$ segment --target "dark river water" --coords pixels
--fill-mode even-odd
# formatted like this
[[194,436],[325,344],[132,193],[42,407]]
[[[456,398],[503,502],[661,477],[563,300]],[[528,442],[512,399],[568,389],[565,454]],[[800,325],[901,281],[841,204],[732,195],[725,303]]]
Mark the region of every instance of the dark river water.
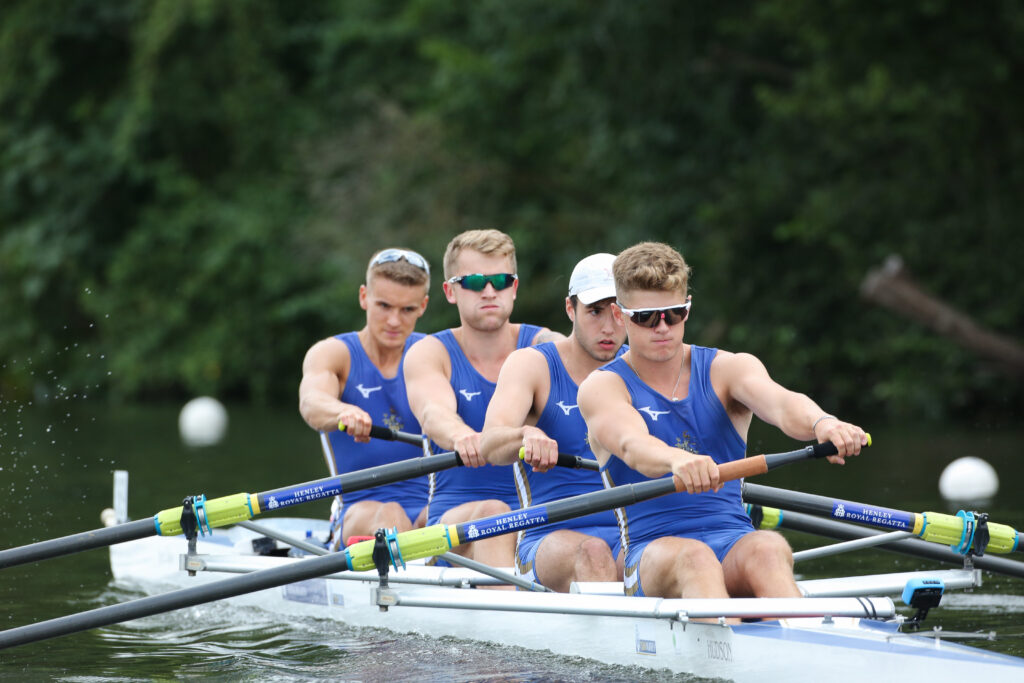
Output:
[[[210,497],[272,489],[326,476],[317,438],[294,412],[231,407],[229,435],[219,445],[198,449],[183,446],[177,432],[178,406],[112,406],[70,400],[46,406],[0,401],[0,549],[97,528],[101,509],[110,506],[112,470],[125,468],[131,475],[130,515],[137,519],[178,504],[186,494],[205,493]],[[416,680],[496,681],[685,680],[678,677],[505,647],[344,627],[330,621],[287,619],[256,610],[218,606],[199,607],[1,651],[0,680],[122,681],[195,679],[233,681],[310,680],[373,681]],[[1024,498],[1012,483],[1024,479],[1020,446],[1024,431],[908,431],[874,427],[875,447],[842,468],[819,463],[795,464],[756,479],[759,483],[914,511],[947,511],[936,486],[944,465],[963,455],[981,456],[995,467],[1004,486],[986,508],[992,520],[1024,528]],[[97,550],[0,571],[0,629],[5,629],[141,596],[112,582],[105,550]],[[985,573],[985,586],[931,612],[929,623],[950,631],[997,631],[997,639],[972,644],[1024,657],[1024,580]],[[935,563],[878,551],[863,552],[801,563],[797,571],[807,578],[936,567]],[[760,426],[751,434],[751,453],[789,450],[799,446]],[[328,503],[315,502],[289,512],[301,516],[327,516]],[[786,532],[796,550],[822,542],[808,535]]]

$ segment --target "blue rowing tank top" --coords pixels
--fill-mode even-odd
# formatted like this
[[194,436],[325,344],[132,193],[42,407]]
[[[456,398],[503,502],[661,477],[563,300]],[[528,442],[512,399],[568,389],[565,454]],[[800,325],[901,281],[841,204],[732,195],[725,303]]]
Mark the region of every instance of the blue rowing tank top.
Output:
[[[737,432],[714,390],[710,380],[710,366],[718,350],[691,345],[691,371],[687,398],[673,402],[643,383],[624,359],[618,358],[600,369],[618,374],[625,383],[634,406],[644,418],[650,433],[670,445],[711,457],[718,464],[745,458],[746,444]],[[625,553],[630,543],[646,543],[658,537],[724,528],[753,529],[741,500],[741,480],[726,483],[720,491],[697,494],[675,493],[624,507],[619,521]],[[609,487],[645,481],[649,478],[632,469],[613,454],[602,468],[605,485]]]
[[[535,347],[547,360],[550,379],[550,391],[536,427],[558,443],[558,452],[590,459],[595,459],[588,441],[586,424],[580,413],[577,398],[578,387],[565,368],[554,342],[546,342]],[[531,467],[520,461],[515,464],[515,478],[521,506],[526,507],[603,489],[600,473],[589,470],[555,467],[545,473],[533,472]],[[523,531],[523,539],[540,538],[558,529],[572,529],[590,526],[614,526],[618,523],[614,512],[610,510]]]
[[[431,520],[437,520],[445,511],[465,502],[492,499],[502,500],[515,510],[519,505],[514,483],[511,465],[497,466],[487,464],[479,468],[456,467],[433,474],[430,495],[431,506],[429,514]],[[466,357],[452,331],[448,329],[434,334],[443,343],[451,359],[451,384],[457,400],[457,413],[467,426],[479,432],[483,429],[487,407],[497,384],[486,379],[475,369]],[[533,339],[542,328],[534,325],[520,324],[516,348],[529,347]]]
[[[343,402],[358,406],[367,412],[375,424],[406,432],[420,433],[420,426],[409,406],[403,375],[404,359],[409,347],[425,335],[415,332],[407,339],[398,371],[394,378],[385,378],[367,355],[355,331],[335,336],[349,348],[350,370],[340,398]],[[345,432],[334,430],[320,433],[325,455],[331,475],[336,475],[422,456],[422,449],[406,443],[374,439],[366,443],[357,443]],[[423,508],[427,501],[428,483],[426,476],[353,492],[342,492],[343,503],[350,504],[363,500],[401,503],[407,510]]]

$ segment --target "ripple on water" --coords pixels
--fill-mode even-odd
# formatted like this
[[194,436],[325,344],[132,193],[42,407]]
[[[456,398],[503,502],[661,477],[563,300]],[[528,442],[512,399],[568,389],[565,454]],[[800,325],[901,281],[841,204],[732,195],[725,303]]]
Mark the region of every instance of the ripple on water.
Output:
[[[336,680],[345,681],[486,681],[490,683],[613,681],[693,681],[701,679],[631,667],[623,667],[508,646],[474,643],[446,637],[432,638],[416,635],[399,635],[383,629],[352,627],[329,620],[274,616],[254,608],[225,605],[205,605],[129,622],[97,631],[107,662],[99,676],[106,681],[132,681],[166,677],[179,680],[254,681]],[[105,597],[108,603],[130,598],[123,589],[111,589]],[[71,674],[58,680],[85,681],[96,677]]]

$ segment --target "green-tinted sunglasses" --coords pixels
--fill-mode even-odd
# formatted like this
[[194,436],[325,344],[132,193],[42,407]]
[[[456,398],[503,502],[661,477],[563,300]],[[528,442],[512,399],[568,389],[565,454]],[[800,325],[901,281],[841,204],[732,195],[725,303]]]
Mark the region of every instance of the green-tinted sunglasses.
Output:
[[488,283],[497,291],[503,290],[511,286],[518,278],[517,274],[503,273],[488,275],[478,273],[450,278],[446,281],[451,284],[460,284],[462,288],[477,292],[484,290]]

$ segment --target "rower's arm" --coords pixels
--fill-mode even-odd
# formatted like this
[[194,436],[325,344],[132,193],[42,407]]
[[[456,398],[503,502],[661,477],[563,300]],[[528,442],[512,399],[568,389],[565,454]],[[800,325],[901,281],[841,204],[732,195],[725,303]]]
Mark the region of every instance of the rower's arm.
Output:
[[340,340],[332,337],[319,341],[308,350],[302,365],[303,374],[299,389],[299,412],[310,427],[321,431],[330,431],[338,428],[339,421],[344,423],[349,433],[359,440],[366,440],[371,423],[370,417],[361,407],[340,401],[340,397],[348,377],[351,361],[348,347]]
[[862,446],[867,444],[867,436],[861,427],[830,416],[807,395],[787,389],[771,379],[763,363],[752,354],[734,354],[720,351],[712,365],[712,382],[725,388],[727,409],[732,401],[740,403],[764,421],[777,427],[789,436],[798,440],[830,441],[837,446],[838,455],[828,457],[831,462],[843,462],[843,457],[859,454]]
[[457,413],[457,400],[450,382],[451,372],[450,359],[444,346],[438,339],[428,336],[411,345],[404,362],[404,377],[410,407],[420,424],[422,431],[441,448],[458,452],[466,466],[478,466],[485,463],[479,453],[479,434],[465,423]]
[[591,448],[602,465],[613,454],[631,468],[650,478],[657,478],[671,472],[677,476],[691,493],[720,489],[718,467],[711,458],[670,446],[649,433],[646,422],[632,404],[623,380],[612,372],[597,371],[588,376],[580,386],[578,396],[579,407],[587,425]]
[[520,448],[524,449],[524,460],[538,471],[545,471],[557,463],[557,443],[534,426],[543,408],[539,403],[542,393],[546,399],[550,382],[547,364],[542,354],[530,347],[514,351],[508,356],[500,371],[495,392],[489,404],[480,443],[482,453],[490,464],[505,465],[518,461]]

